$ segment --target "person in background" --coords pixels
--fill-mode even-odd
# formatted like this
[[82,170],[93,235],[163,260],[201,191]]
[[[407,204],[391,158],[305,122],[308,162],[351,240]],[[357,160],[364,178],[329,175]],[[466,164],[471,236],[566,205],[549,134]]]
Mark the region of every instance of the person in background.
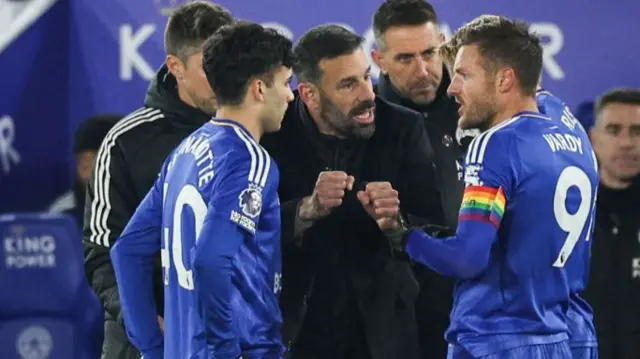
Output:
[[640,151],[640,89],[616,89],[602,95],[597,101],[595,107],[595,123],[589,132],[600,166],[600,179],[589,283],[583,296],[593,308],[596,331],[598,335],[600,359],[640,359]]
[[77,222],[79,227],[82,228],[86,190],[96,158],[99,148],[110,129],[122,118],[122,116],[109,114],[92,117],[81,123],[75,134],[73,146],[73,152],[75,156],[75,172],[73,188],[56,199],[52,202],[47,211],[54,213],[65,213],[71,215]]
[[376,94],[387,101],[409,108],[421,114],[434,151],[434,160],[437,170],[437,178],[441,193],[446,227],[455,228],[464,185],[462,179],[462,157],[471,140],[478,134],[478,130],[474,129],[463,130],[458,127],[459,105],[446,92],[451,82],[451,77],[438,50],[445,38],[439,28],[437,15],[432,5],[423,0],[387,0],[380,5],[373,17],[373,27],[377,48],[371,52],[372,58],[381,71],[381,75],[376,86]]
[[[97,155],[96,163],[88,186],[84,220],[85,268],[88,279],[103,304],[105,311],[105,338],[102,359],[136,359],[140,356],[129,341],[125,332],[114,271],[109,255],[109,250],[119,236],[139,204],[156,180],[166,157],[183,139],[211,119],[216,110],[216,97],[206,78],[202,63],[202,44],[220,27],[231,23],[235,20],[227,9],[203,0],[187,3],[176,8],[169,17],[164,36],[165,49],[167,54],[165,63],[151,82],[143,106],[117,123],[107,135]],[[160,255],[158,253],[155,264],[154,286],[158,312],[158,320],[162,323],[163,300],[164,296]]]
[[[462,154],[476,130],[458,130],[458,104],[446,92],[451,80],[449,72],[437,50],[444,40],[444,36],[439,29],[437,15],[432,5],[423,0],[387,0],[380,5],[373,16],[373,26],[377,47],[371,56],[382,72],[376,87],[377,96],[420,113],[433,150],[437,184],[440,192],[444,216],[444,225],[455,229],[464,186],[462,179]],[[416,304],[416,315],[418,320],[421,354],[422,359],[446,358],[447,348],[444,333],[449,324],[449,315],[453,301],[453,281],[437,274],[417,262],[413,267],[421,288]]]

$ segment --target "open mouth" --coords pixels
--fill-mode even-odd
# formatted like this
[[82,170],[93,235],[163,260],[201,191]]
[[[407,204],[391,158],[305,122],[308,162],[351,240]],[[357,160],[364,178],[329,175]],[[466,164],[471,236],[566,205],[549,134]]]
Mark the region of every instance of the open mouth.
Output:
[[365,124],[372,123],[374,119],[374,108],[370,108],[357,115],[353,116],[353,117],[358,123]]

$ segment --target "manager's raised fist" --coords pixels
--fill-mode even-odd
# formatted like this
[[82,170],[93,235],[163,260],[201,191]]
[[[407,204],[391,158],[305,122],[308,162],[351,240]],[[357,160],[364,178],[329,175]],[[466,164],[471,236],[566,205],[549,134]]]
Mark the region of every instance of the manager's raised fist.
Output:
[[365,189],[357,193],[357,197],[363,206],[365,210],[378,224],[382,231],[392,229],[396,226],[396,224],[400,209],[399,206],[400,204],[398,191],[395,190],[389,182],[371,182],[366,185]]
[[299,211],[299,217],[304,220],[316,220],[326,216],[335,208],[341,205],[346,191],[352,190],[355,178],[342,171],[326,171],[319,174],[314,190],[311,196],[305,197],[302,201]]

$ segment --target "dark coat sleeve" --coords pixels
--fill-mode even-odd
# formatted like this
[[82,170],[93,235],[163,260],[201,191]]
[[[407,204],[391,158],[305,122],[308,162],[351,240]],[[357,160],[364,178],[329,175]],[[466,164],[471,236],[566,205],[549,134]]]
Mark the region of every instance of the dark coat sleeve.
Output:
[[83,229],[85,270],[90,283],[108,314],[122,324],[122,317],[120,303],[114,270],[108,252],[120,235],[136,208],[137,204],[134,189],[130,184],[129,171],[118,145],[115,143],[111,146],[102,146],[98,153],[95,167],[90,181],[87,188]]
[[402,211],[412,225],[437,224],[443,223],[443,213],[440,194],[437,185],[435,174],[436,169],[433,160],[434,153],[420,116],[416,114],[415,121],[411,121],[410,129],[405,136],[404,147],[401,153],[401,164],[400,171],[401,175],[398,181],[398,189]]

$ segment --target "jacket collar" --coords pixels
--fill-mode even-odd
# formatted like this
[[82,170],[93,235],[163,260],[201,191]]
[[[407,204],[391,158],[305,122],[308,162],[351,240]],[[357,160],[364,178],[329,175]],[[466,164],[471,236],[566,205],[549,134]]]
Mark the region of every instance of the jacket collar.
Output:
[[161,109],[163,112],[173,114],[173,118],[179,122],[191,126],[199,126],[204,124],[212,117],[204,112],[185,103],[179,98],[177,90],[177,83],[174,77],[168,70],[167,66],[163,65],[158,71],[155,78],[151,82],[147,91],[145,101],[145,105],[151,107]]

